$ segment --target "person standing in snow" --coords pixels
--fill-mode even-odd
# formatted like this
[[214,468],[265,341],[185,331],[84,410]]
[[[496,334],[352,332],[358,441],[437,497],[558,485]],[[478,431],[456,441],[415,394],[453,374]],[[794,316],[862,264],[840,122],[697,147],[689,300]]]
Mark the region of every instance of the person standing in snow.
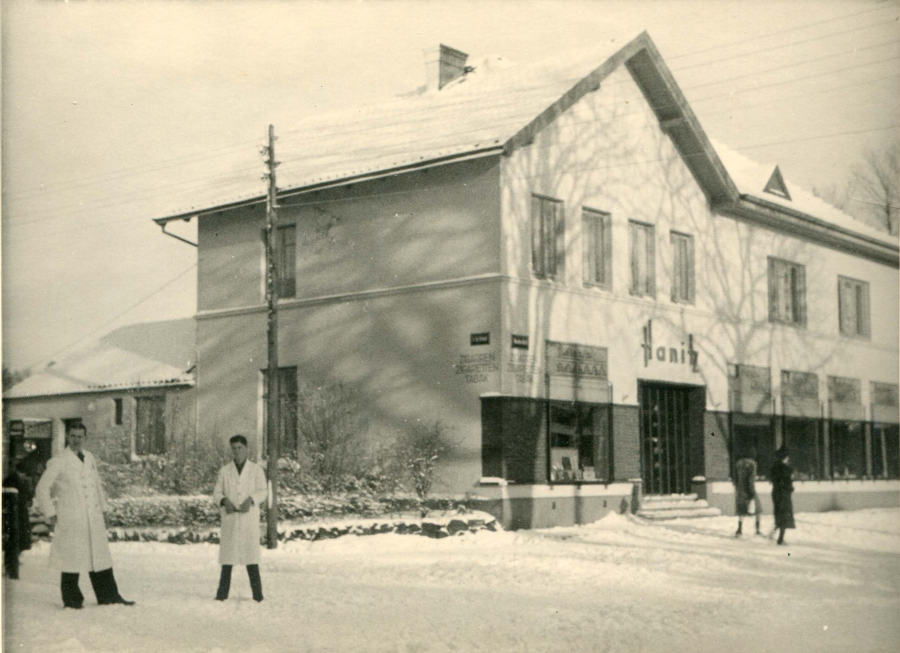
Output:
[[757,472],[757,465],[755,460],[756,454],[755,447],[751,449],[735,463],[735,491],[736,511],[738,518],[738,527],[735,535],[739,538],[742,534],[742,520],[752,512],[755,516],[755,533],[760,535],[760,519],[762,510],[758,496],[755,489],[755,480]]
[[260,466],[247,459],[248,448],[247,439],[242,435],[235,435],[230,439],[233,461],[220,469],[212,499],[220,508],[222,521],[220,538],[219,561],[222,566],[216,600],[225,602],[229,594],[232,569],[233,565],[246,565],[253,598],[257,602],[264,600],[259,570],[260,552],[260,507],[267,498],[267,486],[265,474]]
[[792,469],[789,465],[789,458],[787,450],[783,448],[776,452],[776,461],[771,470],[772,493],[775,521],[775,530],[779,530],[778,545],[785,545],[784,538],[786,529],[791,529],[795,528],[791,495],[794,490],[792,482]]
[[[61,590],[64,608],[83,609],[83,595],[79,587],[79,573],[88,571],[91,584],[99,605],[121,604],[134,606],[134,601],[125,600],[119,593],[112,567],[112,561],[108,545],[104,513],[107,509],[106,499],[93,454],[82,449],[88,432],[84,426],[71,427],[67,434],[67,447],[62,454],[51,458],[37,486],[35,493],[38,505],[54,531],[50,555],[50,564],[61,568]],[[51,497],[51,492],[56,489],[56,502]]]

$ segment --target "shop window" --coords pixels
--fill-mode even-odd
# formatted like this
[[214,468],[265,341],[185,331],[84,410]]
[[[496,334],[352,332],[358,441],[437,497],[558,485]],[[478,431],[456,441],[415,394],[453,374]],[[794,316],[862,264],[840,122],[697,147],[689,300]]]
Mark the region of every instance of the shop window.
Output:
[[555,279],[559,277],[563,261],[564,233],[564,224],[563,203],[558,200],[533,195],[531,209],[532,245],[532,270],[536,277],[546,279]]
[[[299,401],[297,367],[283,367],[278,369],[279,417],[279,425],[278,429],[281,452],[296,451],[298,444],[297,440],[298,432],[297,423],[298,399]],[[262,370],[262,388],[261,405],[263,444],[260,455],[265,456],[267,440],[267,409],[268,387],[267,371]]]
[[870,334],[869,301],[869,283],[839,276],[838,281],[839,325],[841,335],[860,338],[868,338]]
[[552,402],[550,409],[551,481],[594,481],[609,482],[609,409],[605,406],[563,402]]
[[114,425],[122,425],[123,421],[123,398],[114,398]]
[[165,428],[165,396],[152,396],[139,397],[135,398],[136,406],[135,455],[141,455],[164,454],[166,449]]
[[891,479],[900,479],[900,425],[894,424],[873,423],[871,431],[872,470],[874,478]]
[[773,322],[779,322],[801,326],[806,326],[806,307],[805,268],[801,265],[775,258],[769,256],[768,263],[769,320]]
[[275,254],[276,262],[276,290],[278,298],[290,298],[295,296],[296,290],[296,227],[292,225],[278,227],[277,242],[277,250]]
[[824,435],[821,428],[821,420],[797,417],[784,417],[783,425],[784,441],[790,456],[790,464],[794,470],[796,480],[820,480],[828,478],[825,454]]
[[584,208],[582,215],[583,243],[584,259],[584,281],[586,285],[596,286],[607,290],[611,289],[612,265],[611,219],[610,214]]
[[630,220],[629,225],[630,240],[631,294],[639,296],[655,297],[655,230],[653,226]]
[[831,466],[833,478],[840,479],[862,479],[866,474],[866,451],[864,426],[863,422],[834,421],[830,422],[830,436]]
[[675,232],[671,232],[670,236],[672,245],[672,277],[671,298],[672,302],[690,304],[694,303],[695,284],[694,277],[694,244],[692,236]]

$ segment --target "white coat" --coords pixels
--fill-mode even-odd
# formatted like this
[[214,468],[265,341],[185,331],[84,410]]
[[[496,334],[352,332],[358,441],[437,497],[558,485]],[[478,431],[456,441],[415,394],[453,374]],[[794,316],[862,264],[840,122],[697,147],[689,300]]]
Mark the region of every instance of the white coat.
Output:
[[[57,520],[51,546],[50,563],[64,572],[79,573],[86,571],[101,571],[112,567],[112,559],[109,551],[104,514],[107,508],[106,499],[93,454],[84,450],[84,463],[67,447],[62,454],[51,458],[36,488],[35,495],[39,508],[45,517],[57,516]],[[51,497],[51,490],[55,490],[56,501]]]
[[[219,473],[213,495],[213,500],[221,509],[221,526],[219,556],[219,563],[223,565],[241,565],[260,564],[260,506],[266,501],[268,493],[265,475],[261,467],[247,459],[239,475],[234,461],[222,467]],[[222,498],[227,498],[238,508],[248,496],[253,500],[247,513],[235,512],[228,515],[221,505]]]

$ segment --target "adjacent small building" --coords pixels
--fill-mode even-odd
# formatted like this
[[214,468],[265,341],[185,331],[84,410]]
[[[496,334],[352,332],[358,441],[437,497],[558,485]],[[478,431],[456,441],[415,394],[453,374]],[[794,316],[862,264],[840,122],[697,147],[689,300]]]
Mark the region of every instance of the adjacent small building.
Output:
[[43,463],[65,447],[65,434],[71,426],[82,425],[89,431],[85,447],[107,463],[123,463],[165,453],[177,440],[194,436],[196,425],[194,368],[195,321],[190,318],[125,326],[41,369],[5,392],[3,396],[5,459],[14,460],[35,450]]
[[[282,402],[295,401],[303,384],[343,383],[356,390],[370,419],[369,436],[377,440],[422,421],[444,423],[460,444],[455,456],[441,462],[439,490],[484,495],[509,528],[592,522],[610,510],[633,510],[642,495],[695,495],[726,511],[734,510],[731,472],[736,456],[753,451],[759,462],[761,494],[768,501],[766,478],[776,448],[787,446],[796,472],[796,510],[898,505],[900,468],[898,416],[898,239],[867,227],[790,183],[776,166],[758,166],[708,138],[649,36],[644,32],[626,44],[519,68],[494,59],[468,64],[466,54],[443,46],[427,54],[429,87],[381,106],[327,115],[299,124],[278,141],[279,219],[277,234],[280,388]],[[263,452],[266,350],[264,195],[249,175],[219,195],[190,202],[207,208],[173,212],[157,222],[198,218],[197,419],[199,436],[222,440],[234,432],[251,433],[256,454]],[[283,423],[282,447],[296,446],[296,423]]]

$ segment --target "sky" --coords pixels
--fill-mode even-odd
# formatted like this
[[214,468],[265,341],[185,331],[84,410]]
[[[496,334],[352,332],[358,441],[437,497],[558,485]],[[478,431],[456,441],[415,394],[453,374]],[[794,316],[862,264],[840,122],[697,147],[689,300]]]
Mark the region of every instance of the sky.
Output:
[[[286,138],[304,138],[289,128],[302,117],[370,104],[406,93],[425,83],[423,50],[443,43],[468,53],[472,62],[493,54],[521,64],[648,31],[709,136],[758,161],[779,165],[786,178],[808,188],[842,185],[865,151],[900,139],[899,3],[871,1],[721,2],[706,0],[658,2],[567,1],[281,2],[39,2],[8,0],[2,4],[2,204],[2,362],[13,369],[38,368],[124,324],[192,316],[196,309],[196,249],[164,235],[152,219],[191,206],[191,194],[217,188],[214,169],[230,158],[243,159],[263,145],[269,123]],[[195,222],[173,225],[170,229],[192,239]],[[261,155],[258,169],[246,173],[257,178],[265,171]]]

